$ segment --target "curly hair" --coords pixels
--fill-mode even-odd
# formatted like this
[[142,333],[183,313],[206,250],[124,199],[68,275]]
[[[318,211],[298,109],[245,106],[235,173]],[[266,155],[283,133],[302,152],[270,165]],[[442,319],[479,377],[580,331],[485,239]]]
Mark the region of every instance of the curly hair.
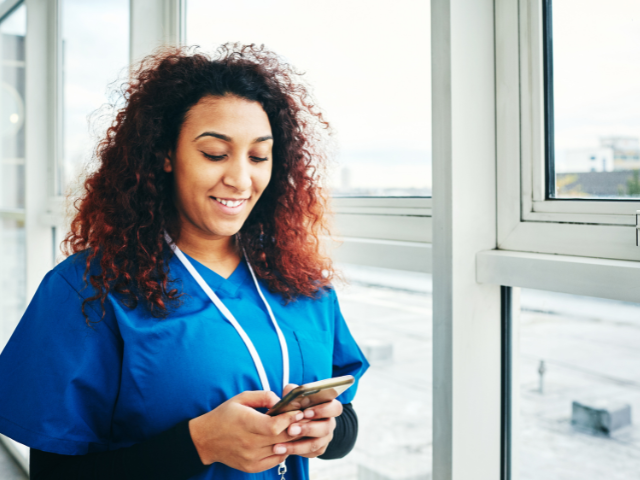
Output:
[[[96,148],[94,157],[99,167],[84,180],[84,191],[74,203],[75,213],[64,243],[65,254],[86,252],[85,283],[88,278],[96,293],[83,301],[82,310],[88,326],[90,322],[84,305],[99,300],[104,318],[106,297],[113,291],[129,309],[144,304],[154,318],[165,318],[180,302],[181,291],[173,287],[169,272],[167,250],[163,236],[165,228],[176,241],[180,234],[177,213],[173,200],[173,177],[162,169],[167,152],[175,150],[180,129],[190,108],[205,96],[233,95],[260,104],[268,116],[274,140],[271,181],[240,230],[237,241],[244,249],[258,277],[266,282],[270,291],[280,293],[287,302],[299,295],[312,297],[329,285],[335,274],[331,260],[322,250],[321,236],[328,234],[328,197],[322,185],[328,157],[323,147],[322,137],[329,127],[297,72],[273,53],[259,45],[224,44],[213,56],[199,52],[196,47],[164,48],[143,59],[120,90],[125,102]],[[91,264],[99,264],[100,268],[90,275]]]

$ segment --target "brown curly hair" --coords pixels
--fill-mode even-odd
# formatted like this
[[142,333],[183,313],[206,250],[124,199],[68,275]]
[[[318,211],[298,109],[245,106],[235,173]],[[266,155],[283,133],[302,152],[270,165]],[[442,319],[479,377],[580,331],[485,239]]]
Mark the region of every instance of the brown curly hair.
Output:
[[300,295],[313,297],[331,282],[334,272],[330,258],[322,252],[320,237],[328,233],[328,198],[322,185],[327,158],[321,139],[329,127],[297,72],[264,46],[225,44],[212,56],[199,52],[197,47],[164,48],[143,59],[119,91],[125,101],[94,153],[98,168],[85,179],[83,194],[73,203],[76,210],[64,243],[65,254],[86,252],[85,283],[88,276],[96,294],[83,302],[82,309],[88,325],[85,303],[100,300],[103,318],[107,295],[113,291],[125,305],[135,308],[141,301],[155,318],[167,317],[171,307],[178,307],[181,294],[169,277],[167,246],[163,238],[165,228],[176,241],[180,234],[174,202],[172,174],[164,172],[163,163],[168,151],[174,150],[185,115],[202,97],[232,95],[261,104],[271,124],[274,139],[272,179],[237,235],[258,277],[266,281],[270,290],[279,293],[288,301]]

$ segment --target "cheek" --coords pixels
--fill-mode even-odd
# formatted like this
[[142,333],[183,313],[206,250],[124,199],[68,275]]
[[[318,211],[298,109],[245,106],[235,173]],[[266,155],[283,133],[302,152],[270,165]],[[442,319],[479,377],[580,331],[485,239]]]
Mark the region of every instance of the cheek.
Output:
[[270,165],[268,168],[263,168],[254,173],[253,178],[253,183],[257,191],[262,192],[268,185],[270,181],[272,172]]
[[182,204],[187,206],[196,202],[198,198],[202,198],[204,192],[206,192],[211,184],[211,172],[201,169],[188,169],[184,168],[175,172],[175,185],[177,197]]
[[180,188],[184,189],[186,196],[209,189],[212,184],[220,180],[222,173],[221,167],[213,163],[185,162],[182,168],[176,172],[177,182]]

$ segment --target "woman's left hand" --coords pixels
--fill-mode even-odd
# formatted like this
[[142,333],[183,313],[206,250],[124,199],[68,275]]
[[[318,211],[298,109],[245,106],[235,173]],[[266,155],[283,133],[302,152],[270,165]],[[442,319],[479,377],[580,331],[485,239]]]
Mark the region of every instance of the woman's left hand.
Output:
[[[341,415],[343,409],[342,405],[339,401],[334,399],[332,401],[317,405],[304,410],[304,419],[289,426],[287,432],[291,437],[291,441],[274,445],[273,450],[274,454],[278,454],[297,455],[309,458],[313,458],[323,454],[326,450],[328,445],[333,438],[333,434],[336,424],[335,417]],[[292,389],[298,385],[289,384],[284,390],[283,397]]]

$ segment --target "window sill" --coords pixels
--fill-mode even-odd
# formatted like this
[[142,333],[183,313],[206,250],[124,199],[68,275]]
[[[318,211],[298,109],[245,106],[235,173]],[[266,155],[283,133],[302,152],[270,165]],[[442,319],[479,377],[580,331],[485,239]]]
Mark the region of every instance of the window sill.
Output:
[[601,259],[575,256],[542,254],[500,250],[478,252],[476,259],[476,279],[478,283],[528,288],[633,302],[640,302],[640,262],[634,261]]

